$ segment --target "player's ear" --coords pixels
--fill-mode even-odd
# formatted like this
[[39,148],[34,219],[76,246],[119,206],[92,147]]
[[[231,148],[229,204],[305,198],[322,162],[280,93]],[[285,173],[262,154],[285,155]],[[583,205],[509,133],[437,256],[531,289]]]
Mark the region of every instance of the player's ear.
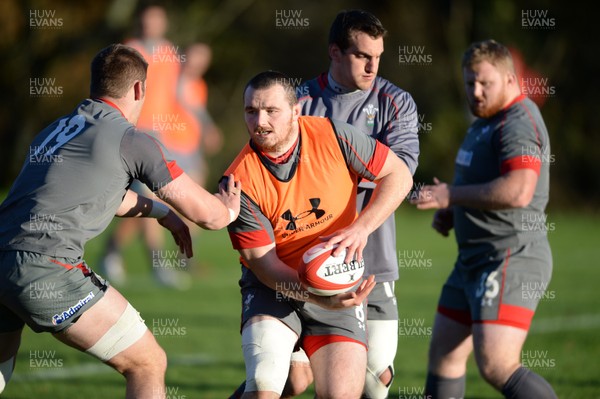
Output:
[[507,72],[506,77],[506,83],[509,85],[517,85],[518,87],[518,83],[516,74],[512,72]]
[[134,98],[137,102],[143,99],[145,95],[145,82],[139,81],[140,80],[136,81],[135,81],[133,86],[134,92]]
[[299,116],[301,116],[301,107],[299,103],[296,103],[293,107],[292,109],[293,113],[293,120],[294,122],[298,120]]
[[340,57],[341,59],[342,52],[338,45],[334,43],[329,45],[328,50],[329,58],[334,61],[339,61]]

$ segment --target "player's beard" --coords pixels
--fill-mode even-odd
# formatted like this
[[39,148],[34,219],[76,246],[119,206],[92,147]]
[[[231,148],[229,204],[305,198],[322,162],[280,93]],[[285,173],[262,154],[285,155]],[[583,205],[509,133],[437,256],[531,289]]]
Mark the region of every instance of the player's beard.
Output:
[[483,107],[477,105],[474,98],[469,102],[470,109],[474,116],[486,119],[491,117],[495,115],[503,109],[507,102],[506,88],[503,88],[500,93],[502,93],[493,98],[484,98]]
[[298,128],[294,126],[294,124],[291,118],[288,125],[285,127],[286,133],[279,138],[276,136],[279,134],[277,130],[273,129],[265,138],[258,135],[254,135],[254,141],[260,148],[262,152],[271,156],[276,157],[283,154],[289,150],[296,140],[297,136],[294,130]]

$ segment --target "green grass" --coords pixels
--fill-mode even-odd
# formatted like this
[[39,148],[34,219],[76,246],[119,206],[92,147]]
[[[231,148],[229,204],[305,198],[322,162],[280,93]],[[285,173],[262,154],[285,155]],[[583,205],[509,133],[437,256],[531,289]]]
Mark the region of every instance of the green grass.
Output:
[[[226,398],[244,378],[244,368],[240,345],[239,327],[240,299],[238,287],[239,269],[236,253],[232,250],[226,232],[201,232],[195,243],[196,264],[193,268],[194,282],[190,290],[182,292],[161,288],[154,283],[150,275],[150,262],[137,241],[125,253],[129,269],[129,282],[120,290],[141,313],[150,329],[154,324],[169,323],[178,326],[173,335],[158,335],[157,339],[169,356],[169,366],[166,379],[171,398]],[[598,229],[599,218],[572,214],[558,215],[550,214],[549,221],[555,228],[549,234],[554,256],[554,275],[548,290],[554,294],[540,303],[533,324],[534,328],[523,351],[543,351],[544,368],[533,369],[549,380],[560,398],[600,398],[600,363],[596,360],[600,351],[597,283],[600,279]],[[47,334],[35,334],[26,329],[18,358],[15,374],[1,398],[21,399],[40,398],[118,398],[124,395],[124,380],[119,374],[89,357],[59,343]],[[431,327],[440,288],[452,266],[456,251],[453,239],[440,237],[430,228],[431,212],[418,212],[411,209],[403,209],[397,213],[399,250],[420,251],[430,267],[400,269],[401,277],[396,287],[400,317],[406,323],[422,322],[424,327]],[[391,398],[418,393],[424,381],[429,337],[425,334],[400,335],[395,365],[396,377],[391,391]],[[471,360],[467,376],[467,398],[497,398],[501,396],[483,382]],[[88,245],[86,259],[93,268],[102,251],[103,235]],[[45,357],[56,363],[45,367],[32,367],[31,358],[38,351],[56,351]],[[311,390],[302,398],[313,398]],[[53,372],[61,373],[62,377],[52,377]]]

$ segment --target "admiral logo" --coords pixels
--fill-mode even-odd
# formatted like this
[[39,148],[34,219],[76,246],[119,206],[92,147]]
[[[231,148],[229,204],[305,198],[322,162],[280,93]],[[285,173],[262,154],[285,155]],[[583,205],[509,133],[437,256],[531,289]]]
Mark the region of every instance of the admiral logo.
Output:
[[363,111],[367,116],[367,120],[366,125],[370,126],[374,125],[374,120],[379,110],[380,109],[376,108],[373,104],[369,104],[364,108],[362,109],[362,113]]
[[244,301],[244,312],[248,311],[250,308],[251,303],[254,297],[254,294],[249,294]]
[[94,293],[89,291],[89,294],[84,298],[78,301],[75,305],[70,307],[64,311],[59,314],[55,314],[52,318],[52,325],[58,325],[62,323],[70,318],[75,314],[87,303],[95,297]]

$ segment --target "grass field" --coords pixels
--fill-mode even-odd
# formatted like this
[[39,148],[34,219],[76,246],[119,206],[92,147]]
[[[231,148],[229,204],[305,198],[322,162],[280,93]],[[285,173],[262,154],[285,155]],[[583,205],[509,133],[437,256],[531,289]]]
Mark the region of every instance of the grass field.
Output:
[[[195,246],[194,284],[190,290],[182,292],[161,288],[154,283],[149,273],[150,263],[137,242],[126,251],[126,260],[129,265],[129,282],[120,289],[142,315],[168,354],[167,392],[170,399],[226,398],[244,378],[244,366],[240,346],[239,326],[240,298],[238,287],[239,267],[225,232],[201,232]],[[598,230],[599,218],[572,214],[551,214],[548,221],[554,258],[554,275],[548,291],[538,308],[531,333],[523,351],[523,357],[530,366],[549,380],[560,398],[600,398],[600,316],[598,286],[600,275]],[[395,365],[397,375],[390,393],[392,398],[419,398],[425,376],[427,346],[439,290],[452,265],[456,252],[453,238],[445,239],[435,234],[429,226],[432,213],[403,209],[397,213],[399,231],[398,238],[401,263],[401,278],[396,286],[400,313],[399,345]],[[43,398],[72,399],[119,398],[124,396],[124,380],[119,374],[88,356],[60,344],[47,334],[35,334],[26,329],[18,357],[15,374],[1,398],[20,399]],[[482,382],[472,361],[467,376],[467,398],[496,398],[501,396]],[[92,268],[99,257],[105,235],[89,244],[85,256]],[[313,392],[307,392],[302,398],[313,398]]]

